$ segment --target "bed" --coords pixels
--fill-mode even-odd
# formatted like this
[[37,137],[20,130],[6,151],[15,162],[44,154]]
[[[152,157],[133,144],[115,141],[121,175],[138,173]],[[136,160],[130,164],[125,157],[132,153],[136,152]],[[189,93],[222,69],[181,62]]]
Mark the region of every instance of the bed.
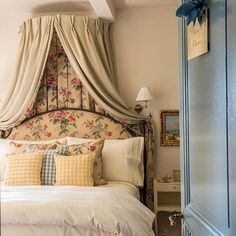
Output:
[[[145,184],[139,186],[120,179],[117,181],[110,181],[105,185],[90,187],[66,186],[1,186],[1,232],[3,236],[18,235],[48,235],[52,236],[57,235],[98,235],[123,235],[127,236],[132,235],[154,235],[152,228],[154,217],[153,212],[145,206]],[[125,140],[132,140],[135,136],[134,128],[133,130],[121,123],[101,113],[75,109],[62,109],[42,113],[27,119],[18,126],[13,128],[10,132],[6,132],[4,142],[8,142],[8,140],[23,140],[31,138],[31,140],[50,140],[64,137],[60,121],[54,123],[53,119],[73,119],[76,126],[70,124],[67,128],[69,132],[65,133],[69,136],[74,136],[70,142],[74,142],[74,139],[89,140],[104,137],[108,143],[119,142],[124,146]],[[143,181],[146,174],[145,168],[143,168]],[[144,167],[145,157],[141,162]],[[141,150],[145,152],[144,146]]]

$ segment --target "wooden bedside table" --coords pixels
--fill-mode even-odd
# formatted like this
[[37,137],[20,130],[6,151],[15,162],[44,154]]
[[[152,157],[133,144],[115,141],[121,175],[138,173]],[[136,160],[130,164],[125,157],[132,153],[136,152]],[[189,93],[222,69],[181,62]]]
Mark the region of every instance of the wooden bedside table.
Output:
[[156,179],[154,179],[154,212],[156,216],[155,219],[155,225],[156,235],[158,235],[157,215],[158,211],[162,211],[173,212],[175,211],[180,212],[181,210],[181,198],[180,194],[181,188],[181,184],[178,182],[173,182],[167,183],[159,182],[158,183]]

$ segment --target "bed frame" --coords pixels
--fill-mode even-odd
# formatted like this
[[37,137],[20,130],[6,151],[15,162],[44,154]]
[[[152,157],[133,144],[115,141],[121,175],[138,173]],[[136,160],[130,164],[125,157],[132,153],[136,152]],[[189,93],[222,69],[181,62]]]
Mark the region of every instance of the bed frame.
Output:
[[153,183],[154,171],[153,167],[154,145],[154,141],[153,125],[151,120],[142,120],[137,124],[131,124],[128,120],[123,122],[114,117],[109,114],[96,102],[75,72],[61,44],[56,31],[53,31],[52,39],[39,90],[24,114],[20,117],[20,121],[14,128],[4,131],[0,131],[0,137],[7,139],[20,140],[47,140],[66,137],[67,136],[96,139],[98,138],[113,139],[124,139],[139,136],[144,136],[145,143],[144,148],[144,184],[140,194],[142,202],[153,210]]

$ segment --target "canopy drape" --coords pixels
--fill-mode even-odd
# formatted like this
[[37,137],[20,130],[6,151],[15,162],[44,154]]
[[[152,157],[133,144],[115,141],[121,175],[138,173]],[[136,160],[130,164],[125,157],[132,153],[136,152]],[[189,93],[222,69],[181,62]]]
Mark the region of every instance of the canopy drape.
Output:
[[110,24],[99,19],[84,18],[72,16],[57,16],[54,25],[59,38],[64,49],[73,68],[90,94],[98,104],[110,114],[122,120],[139,121],[144,118],[130,112],[117,91],[112,81],[114,81],[113,68],[112,70],[111,60],[108,60],[111,54],[110,49],[107,45],[110,45],[109,38],[109,30]]
[[17,62],[16,66],[15,75],[11,80],[10,86],[8,90],[5,98],[0,107],[0,129],[4,130],[13,127],[24,119],[24,114],[28,108],[32,106],[35,100],[40,84],[48,54],[49,49],[53,31],[53,17],[48,16],[40,18],[30,19],[26,21],[21,25],[20,32],[20,40],[19,47],[17,55]]
[[55,28],[62,45],[73,68],[80,78],[83,84],[97,103],[109,113],[119,119],[135,123],[144,118],[131,112],[127,107],[114,86],[115,81],[113,67],[110,33],[110,23],[97,19],[67,15],[63,16],[59,16],[46,16],[39,18],[30,19],[23,23],[21,27],[21,37],[17,61],[16,72],[7,95],[0,108],[0,129],[4,130],[13,127],[24,119],[26,111],[31,108],[35,100],[41,80],[51,41],[53,30]]

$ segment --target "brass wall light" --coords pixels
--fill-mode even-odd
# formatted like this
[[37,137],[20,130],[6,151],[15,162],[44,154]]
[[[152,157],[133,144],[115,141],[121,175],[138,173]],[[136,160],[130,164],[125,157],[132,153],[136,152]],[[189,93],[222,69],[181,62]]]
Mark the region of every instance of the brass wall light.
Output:
[[147,105],[148,101],[154,100],[154,96],[153,95],[148,87],[142,87],[139,92],[136,99],[137,102],[144,102],[144,105],[140,104],[136,104],[134,108],[134,110],[138,113],[139,113],[145,108],[147,108]]

